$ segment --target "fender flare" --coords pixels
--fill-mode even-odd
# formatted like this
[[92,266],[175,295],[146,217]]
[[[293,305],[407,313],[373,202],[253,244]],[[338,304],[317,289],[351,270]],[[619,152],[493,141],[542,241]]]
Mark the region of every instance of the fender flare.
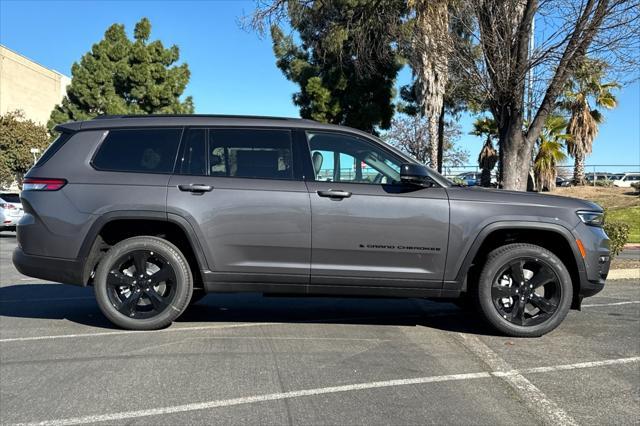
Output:
[[564,238],[571,248],[581,281],[585,278],[585,265],[576,243],[576,239],[570,230],[561,225],[543,222],[517,221],[497,221],[487,225],[479,232],[474,241],[468,250],[456,274],[455,282],[459,283],[463,283],[473,260],[488,236],[495,231],[506,229],[522,229],[531,230],[550,231],[560,235]]
[[85,237],[78,253],[78,257],[85,266],[83,275],[86,283],[87,282],[93,265],[89,266],[87,263],[91,256],[100,232],[107,224],[117,220],[147,220],[170,223],[176,225],[184,232],[196,258],[196,261],[200,270],[208,270],[208,264],[198,237],[190,223],[186,219],[174,214],[168,215],[165,211],[142,210],[118,210],[106,213],[97,218],[91,226]]

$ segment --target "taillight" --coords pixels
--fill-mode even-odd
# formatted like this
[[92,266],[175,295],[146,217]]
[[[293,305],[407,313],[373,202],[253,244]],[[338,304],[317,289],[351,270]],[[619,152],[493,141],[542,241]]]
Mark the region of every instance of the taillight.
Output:
[[65,179],[43,178],[25,178],[23,182],[23,191],[55,191],[60,189],[68,183]]
[[0,208],[12,210],[10,209],[16,209],[16,208],[13,204],[7,203],[0,203]]

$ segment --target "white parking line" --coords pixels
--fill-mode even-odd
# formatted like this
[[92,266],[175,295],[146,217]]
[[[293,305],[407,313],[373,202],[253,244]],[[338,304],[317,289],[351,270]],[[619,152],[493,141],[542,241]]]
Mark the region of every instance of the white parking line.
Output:
[[257,326],[272,325],[277,323],[241,323],[239,324],[213,325],[209,326],[191,327],[173,327],[161,330],[145,331],[135,331],[127,330],[108,332],[86,333],[59,335],[54,335],[27,337],[0,339],[0,343],[19,342],[35,341],[61,339],[78,338],[95,337],[121,335],[136,334],[144,334],[148,333],[161,334],[169,332],[194,331],[198,331],[216,329],[222,329],[248,327]]
[[582,307],[591,307],[610,306],[615,306],[631,304],[639,304],[640,302],[640,301],[625,301],[621,302],[603,303],[590,304],[582,305]]
[[494,375],[501,378],[513,389],[518,393],[520,398],[530,411],[537,414],[544,424],[563,425],[577,426],[577,422],[553,401],[547,397],[544,393],[496,353],[485,344],[476,336],[460,333],[463,345],[489,366],[491,370],[494,370]]
[[[226,324],[221,324],[206,326],[182,327],[174,327],[158,330],[140,330],[134,331],[128,330],[105,332],[38,336],[0,339],[0,343],[22,342],[76,338],[82,338],[136,334],[151,333],[159,334],[170,332],[187,332],[217,329],[240,328],[246,327],[303,324],[316,324],[333,323],[347,321],[356,321],[379,320],[385,318],[378,316],[368,316],[366,317],[350,317],[317,319],[287,322],[273,322]],[[393,320],[404,319],[430,317],[438,317],[454,315],[459,315],[461,312],[454,311],[450,312],[436,312],[426,315],[410,315],[394,316]]]
[[[210,409],[262,402],[290,399],[301,397],[400,386],[481,379],[494,377],[505,378],[523,378],[526,382],[517,379],[516,384],[521,385],[527,383],[522,390],[529,392],[537,388],[524,378],[520,373],[540,373],[602,366],[634,363],[640,361],[640,357],[631,357],[616,359],[536,368],[524,370],[494,371],[433,376],[372,382],[338,386],[292,391],[194,403],[143,410],[121,412],[42,421],[22,424],[29,425],[53,426],[74,425],[101,422],[119,422],[129,419]],[[555,424],[575,424],[574,420],[561,410],[564,416],[557,416],[561,413],[555,411]],[[530,403],[545,404],[549,402],[546,398],[539,399],[540,390],[527,396],[533,399]]]

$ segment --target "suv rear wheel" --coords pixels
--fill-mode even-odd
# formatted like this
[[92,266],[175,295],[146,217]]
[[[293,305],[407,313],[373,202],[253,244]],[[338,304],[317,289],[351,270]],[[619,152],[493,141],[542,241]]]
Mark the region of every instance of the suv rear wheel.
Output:
[[193,278],[186,259],[176,246],[160,238],[143,236],[126,239],[114,245],[101,260],[96,272],[94,288],[97,301],[102,312],[111,322],[123,328],[137,330],[150,330],[162,328],[171,324],[187,307],[193,291]]
[[566,267],[558,257],[545,248],[531,244],[518,243],[503,246],[491,251],[479,278],[478,289],[478,298],[480,310],[486,319],[498,330],[510,336],[519,337],[537,337],[549,332],[558,326],[566,316],[570,308],[573,290],[570,275]]

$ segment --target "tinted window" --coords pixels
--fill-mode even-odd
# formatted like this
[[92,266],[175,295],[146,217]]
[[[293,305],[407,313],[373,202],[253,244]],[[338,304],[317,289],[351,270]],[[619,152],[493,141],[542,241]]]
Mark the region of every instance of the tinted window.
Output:
[[93,161],[95,167],[102,170],[156,173],[168,173],[172,171],[182,129],[128,129],[126,130],[111,130],[102,144]]
[[0,199],[6,202],[11,203],[19,203],[21,202],[18,194],[14,194],[4,193],[0,195]]
[[291,133],[286,130],[267,130],[251,129],[233,130],[222,129],[218,130],[210,129],[209,134],[209,159],[210,175],[217,176],[272,179],[293,179]]
[[378,184],[388,184],[399,182],[401,161],[383,149],[374,144],[358,138],[345,135],[328,133],[307,133],[311,155],[316,181],[327,181]]
[[49,146],[35,164],[34,167],[40,167],[50,159],[70,138],[71,134],[67,133],[63,133],[53,142]]
[[183,141],[181,154],[178,160],[177,169],[177,173],[189,175],[207,175],[206,140],[206,129],[191,129],[186,131]]

